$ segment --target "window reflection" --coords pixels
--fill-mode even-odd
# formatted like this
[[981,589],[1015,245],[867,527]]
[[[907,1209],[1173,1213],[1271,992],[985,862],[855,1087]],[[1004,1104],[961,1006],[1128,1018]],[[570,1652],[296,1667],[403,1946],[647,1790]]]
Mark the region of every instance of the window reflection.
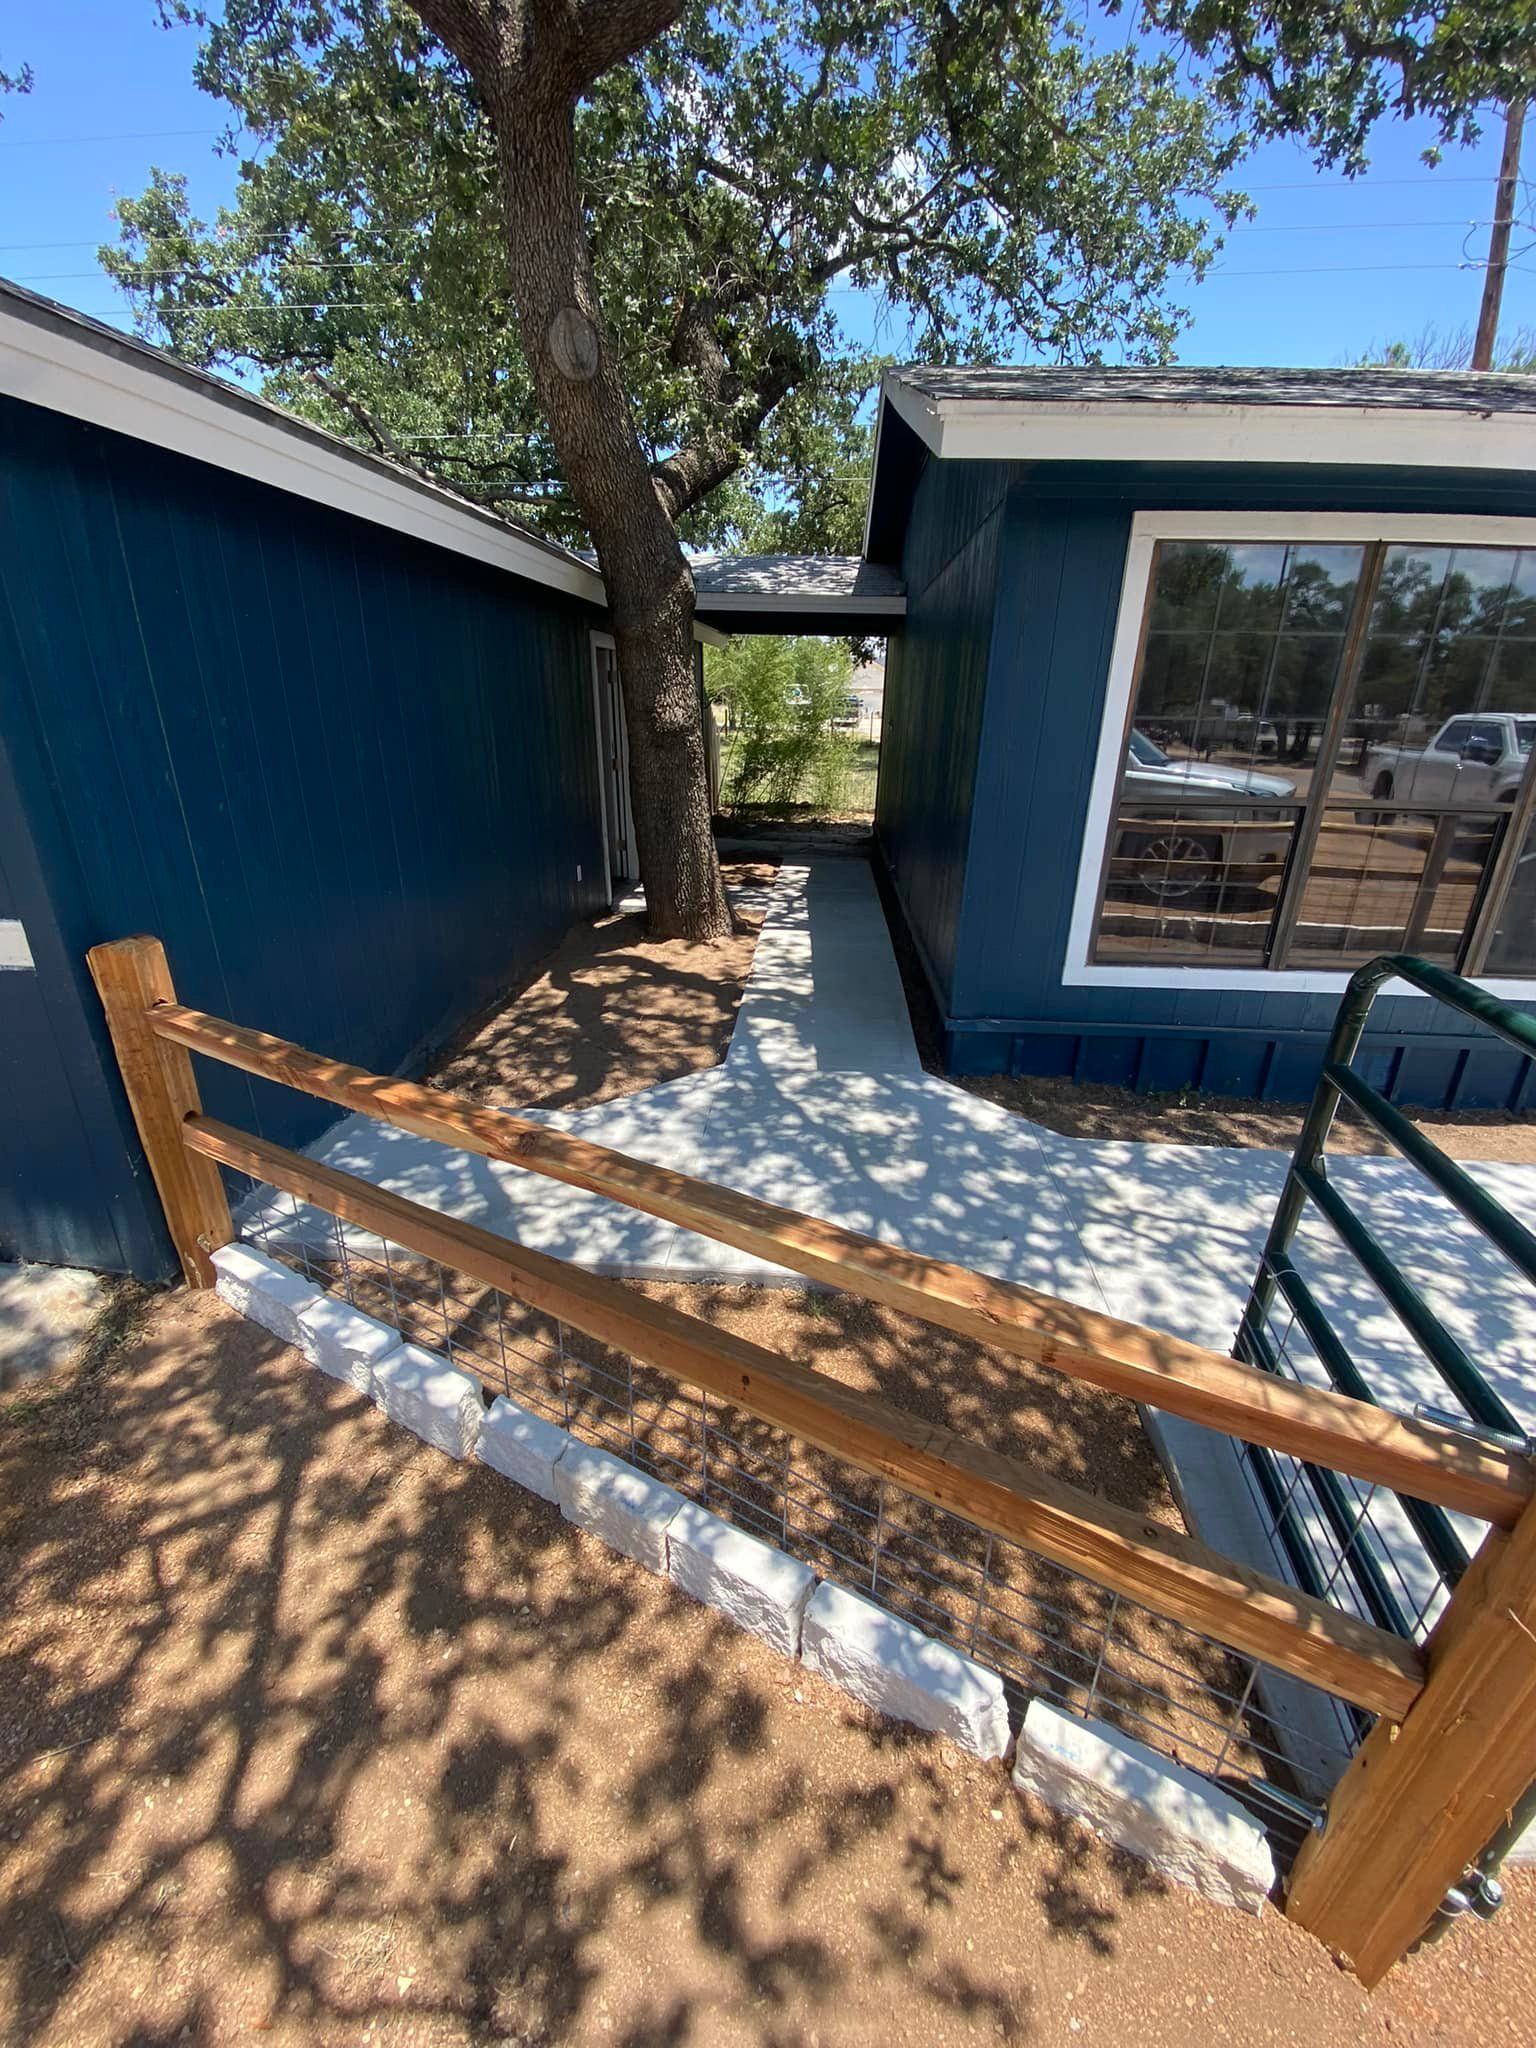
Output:
[[[1106,857],[1093,957],[1103,960],[1348,968],[1383,950],[1405,949],[1456,965],[1536,743],[1536,550],[1391,544],[1382,555],[1366,630],[1344,674],[1345,642],[1367,553],[1359,544],[1162,542],[1156,552],[1130,732]],[[1536,828],[1532,829],[1485,967],[1491,974],[1536,972]],[[1308,858],[1290,855],[1308,803],[1318,815]],[[1313,789],[1326,742],[1327,792]]]
[[1536,976],[1536,817],[1532,817],[1513,867],[1509,889],[1496,922],[1484,966],[1486,974],[1529,977]]

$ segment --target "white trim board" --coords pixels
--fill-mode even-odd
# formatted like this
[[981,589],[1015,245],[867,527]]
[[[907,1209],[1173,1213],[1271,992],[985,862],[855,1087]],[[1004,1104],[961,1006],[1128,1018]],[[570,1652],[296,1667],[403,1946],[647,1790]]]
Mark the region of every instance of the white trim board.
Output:
[[1536,413],[1393,405],[1249,404],[1178,401],[988,399],[975,396],[935,398],[893,376],[883,385],[884,398],[937,458],[951,460],[1208,464],[1315,464],[1529,471],[1536,468]]
[[[1090,964],[1089,955],[1101,867],[1119,784],[1124,737],[1129,720],[1141,626],[1156,543],[1160,540],[1398,542],[1536,547],[1536,519],[1442,515],[1291,513],[1230,514],[1182,511],[1140,511],[1134,516],[1123,576],[1105,702],[1081,844],[1061,986],[1132,988],[1162,991],[1265,992],[1276,994],[1341,994],[1351,971],[1115,965]],[[1536,1000],[1536,980],[1480,977],[1478,985],[1507,1000]],[[1384,992],[1432,1000],[1424,992],[1393,981]]]
[[828,596],[805,592],[739,594],[721,591],[698,594],[697,605],[699,615],[707,621],[713,613],[802,614],[904,616],[907,606],[906,596],[861,597],[853,594]]
[[137,347],[95,324],[26,300],[29,313],[0,298],[0,392],[238,474],[601,606],[606,599],[598,571],[564,549],[541,543],[425,481],[419,481],[246,393],[191,374],[158,351]]

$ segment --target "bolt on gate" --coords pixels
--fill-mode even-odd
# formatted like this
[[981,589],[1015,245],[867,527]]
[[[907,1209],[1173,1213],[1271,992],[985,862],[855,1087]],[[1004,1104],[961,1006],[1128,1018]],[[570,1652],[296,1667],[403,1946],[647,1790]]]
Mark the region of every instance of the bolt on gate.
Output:
[[[212,1285],[210,1255],[237,1237],[221,1168],[324,1212],[338,1231],[364,1232],[435,1269],[493,1291],[501,1362],[506,1364],[503,1303],[553,1320],[561,1398],[569,1403],[567,1330],[629,1360],[629,1441],[638,1456],[634,1365],[701,1405],[707,1463],[709,1402],[876,1483],[882,1523],[888,1488],[976,1539],[985,1593],[997,1546],[1012,1546],[1111,1598],[1093,1681],[1067,1703],[1092,1711],[1121,1601],[1249,1663],[1233,1725],[1276,1673],[1329,1694],[1373,1730],[1343,1774],[1296,1864],[1286,1908],[1373,1985],[1424,1931],[1437,1906],[1536,1774],[1536,1468],[1524,1444],[1477,1436],[1432,1415],[1397,1415],[1347,1388],[1317,1386],[1007,1281],[943,1263],[437,1090],[373,1074],[178,1003],[160,942],[141,936],[94,947],[89,958],[145,1151],[188,1284]],[[1033,1364],[1225,1433],[1266,1455],[1489,1524],[1490,1532],[1423,1645],[1310,1589],[1249,1569],[1196,1540],[679,1310],[204,1115],[193,1071],[192,1052],[422,1136],[607,1198]],[[927,1596],[910,1610],[931,1631],[983,1642],[978,1618],[945,1624],[943,1604]],[[1194,1766],[1223,1775],[1236,1753],[1230,1733]],[[1023,1689],[1053,1667],[1026,1654],[1014,1674]]]

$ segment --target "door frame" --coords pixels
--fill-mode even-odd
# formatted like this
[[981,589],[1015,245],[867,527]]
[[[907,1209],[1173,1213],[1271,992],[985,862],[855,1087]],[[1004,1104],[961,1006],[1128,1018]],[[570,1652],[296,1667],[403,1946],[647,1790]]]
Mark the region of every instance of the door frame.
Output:
[[[594,628],[589,635],[595,742],[599,773],[599,812],[603,854],[603,879],[610,907],[614,901],[617,882],[631,883],[640,879],[635,852],[633,810],[630,792],[630,759],[622,690],[618,679],[616,639],[612,633]],[[604,742],[603,693],[605,686],[600,656],[605,651],[612,655],[615,758],[610,760]],[[614,797],[623,830],[624,860],[620,873],[609,828],[610,794]]]

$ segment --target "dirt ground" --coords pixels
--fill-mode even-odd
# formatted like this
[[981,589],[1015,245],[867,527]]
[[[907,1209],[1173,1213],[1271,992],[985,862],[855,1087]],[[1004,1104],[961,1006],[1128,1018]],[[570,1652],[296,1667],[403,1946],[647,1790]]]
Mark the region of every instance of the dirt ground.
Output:
[[0,1398],[0,2031],[15,2048],[169,2048],[169,2043],[380,2044],[756,2044],[1199,2043],[1531,2042],[1536,1886],[1518,1875],[1502,1920],[1410,1961],[1372,1998],[1273,1912],[1257,1922],[1174,1889],[1013,1793],[999,1771],[867,1714],[482,1468],[453,1465],[207,1297],[123,1293],[80,1367]]
[[[1299,1134],[1305,1106],[1202,1095],[1139,1094],[1126,1089],[1049,1077],[976,1077],[960,1082],[967,1090],[1068,1136],[1226,1147],[1270,1147],[1290,1152]],[[1466,1159],[1536,1164],[1536,1117],[1492,1111],[1449,1112],[1407,1107],[1404,1112],[1451,1157]],[[1336,1120],[1327,1145],[1330,1153],[1382,1156],[1391,1150],[1376,1132],[1348,1108]]]
[[[500,1106],[576,1107],[639,1091],[721,1063],[724,1058],[761,924],[761,912],[738,907],[736,936],[707,947],[646,938],[643,914],[608,916],[575,926],[535,978],[472,1030],[435,1068],[431,1083]],[[768,885],[778,864],[770,855],[722,862],[727,886]]]

